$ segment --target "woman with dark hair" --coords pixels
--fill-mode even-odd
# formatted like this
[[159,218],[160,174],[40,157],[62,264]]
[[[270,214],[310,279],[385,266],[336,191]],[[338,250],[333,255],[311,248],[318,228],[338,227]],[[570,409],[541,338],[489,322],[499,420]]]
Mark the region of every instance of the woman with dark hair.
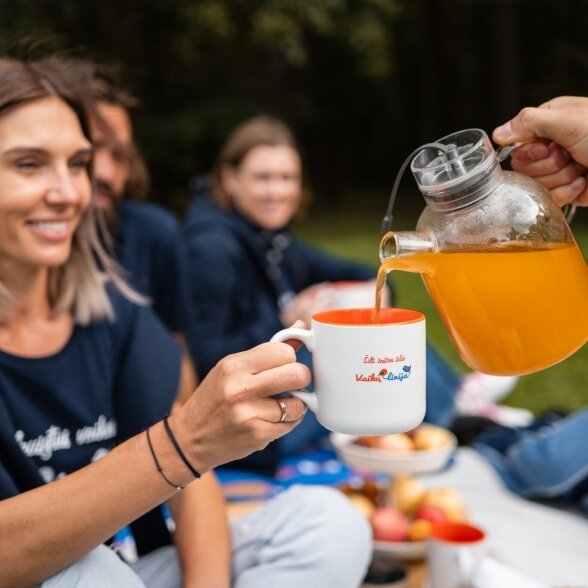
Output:
[[[183,385],[179,347],[138,296],[120,278],[97,238],[91,203],[92,148],[82,104],[46,61],[31,63],[0,58],[0,585],[57,587],[151,586],[155,587],[299,585],[358,586],[372,552],[368,527],[360,514],[338,492],[325,489],[292,489],[229,526],[212,467],[255,451],[298,425],[305,408],[296,398],[274,399],[273,395],[308,383],[309,375],[287,344],[266,344],[224,359],[172,415],[166,417]],[[131,568],[101,543],[167,500],[176,523],[172,546],[166,529],[138,527],[137,539],[142,556]]]

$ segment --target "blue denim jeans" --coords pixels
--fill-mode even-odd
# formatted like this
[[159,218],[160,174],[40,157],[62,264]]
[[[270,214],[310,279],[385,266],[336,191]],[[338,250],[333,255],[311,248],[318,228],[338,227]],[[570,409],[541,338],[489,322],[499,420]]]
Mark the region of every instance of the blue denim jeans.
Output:
[[480,435],[476,440],[474,448],[484,456],[493,466],[509,489],[525,497],[546,499],[553,498],[577,502],[588,512],[588,407],[563,418],[550,414],[540,417],[529,427],[512,429],[504,427],[492,427]]
[[[303,586],[327,588],[356,588],[361,585],[371,558],[371,531],[366,519],[355,506],[337,490],[323,487],[295,486],[275,497],[258,509],[232,522],[233,568],[233,588],[298,588]],[[181,588],[181,571],[175,547],[170,546],[159,549],[143,557],[131,568],[106,547],[101,546],[84,558],[42,584],[42,588],[121,588]]]
[[434,348],[428,345],[426,360],[426,406],[425,421],[446,428],[450,426],[455,414],[455,396],[461,382],[461,376],[436,352]]

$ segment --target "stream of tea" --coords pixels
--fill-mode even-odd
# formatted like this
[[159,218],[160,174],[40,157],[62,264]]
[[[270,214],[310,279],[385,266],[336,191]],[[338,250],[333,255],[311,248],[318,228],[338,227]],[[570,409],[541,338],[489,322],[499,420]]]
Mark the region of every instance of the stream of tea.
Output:
[[579,248],[574,243],[529,250],[528,244],[511,244],[486,250],[444,253],[427,253],[385,260],[378,270],[375,307],[376,323],[388,273],[394,269],[421,273],[427,289],[447,329],[463,360],[473,369],[494,375],[519,375],[538,371],[561,361],[583,346],[588,340],[588,269]]

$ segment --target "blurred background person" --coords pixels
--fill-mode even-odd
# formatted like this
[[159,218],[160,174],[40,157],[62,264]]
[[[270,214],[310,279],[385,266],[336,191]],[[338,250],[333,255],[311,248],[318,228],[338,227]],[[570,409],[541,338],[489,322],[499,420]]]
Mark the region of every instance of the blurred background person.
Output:
[[53,57],[52,64],[83,97],[88,107],[91,133],[94,151],[93,167],[94,177],[94,202],[103,215],[110,238],[106,244],[124,271],[125,277],[136,290],[148,297],[155,313],[176,338],[184,351],[184,358],[193,374],[193,388],[196,384],[196,375],[185,344],[185,332],[188,321],[187,290],[187,263],[177,220],[171,212],[156,204],[144,201],[149,189],[149,176],[146,164],[134,141],[131,115],[139,106],[139,101],[121,86],[114,68],[87,60],[64,57]]

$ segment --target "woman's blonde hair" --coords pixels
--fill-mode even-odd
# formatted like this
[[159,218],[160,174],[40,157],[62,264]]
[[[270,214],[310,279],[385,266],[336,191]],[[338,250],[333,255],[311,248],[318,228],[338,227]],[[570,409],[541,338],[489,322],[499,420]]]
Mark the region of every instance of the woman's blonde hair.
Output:
[[[244,121],[233,130],[226,140],[219,154],[212,172],[213,195],[218,204],[226,208],[233,208],[232,196],[225,190],[222,181],[223,172],[227,167],[238,168],[247,154],[254,148],[261,145],[276,146],[289,146],[297,152],[302,160],[302,154],[298,143],[291,129],[283,122],[275,118],[265,115],[260,115]],[[302,165],[302,190],[300,204],[297,215],[303,214],[311,199],[311,193],[305,172],[304,165]]]
[[[52,311],[56,314],[71,312],[76,323],[82,325],[105,318],[115,320],[114,312],[105,284],[110,281],[128,298],[138,303],[145,303],[146,299],[132,290],[125,282],[117,265],[106,252],[99,237],[106,233],[105,223],[97,216],[93,204],[85,211],[73,236],[70,256],[62,266],[49,268],[48,297]],[[79,121],[83,134],[90,140],[89,129],[84,98],[73,91],[56,72],[50,57],[34,62],[26,62],[14,59],[0,58],[0,117],[34,101],[53,96],[62,100],[72,108]],[[5,322],[14,302],[14,297],[0,276],[0,322]]]

